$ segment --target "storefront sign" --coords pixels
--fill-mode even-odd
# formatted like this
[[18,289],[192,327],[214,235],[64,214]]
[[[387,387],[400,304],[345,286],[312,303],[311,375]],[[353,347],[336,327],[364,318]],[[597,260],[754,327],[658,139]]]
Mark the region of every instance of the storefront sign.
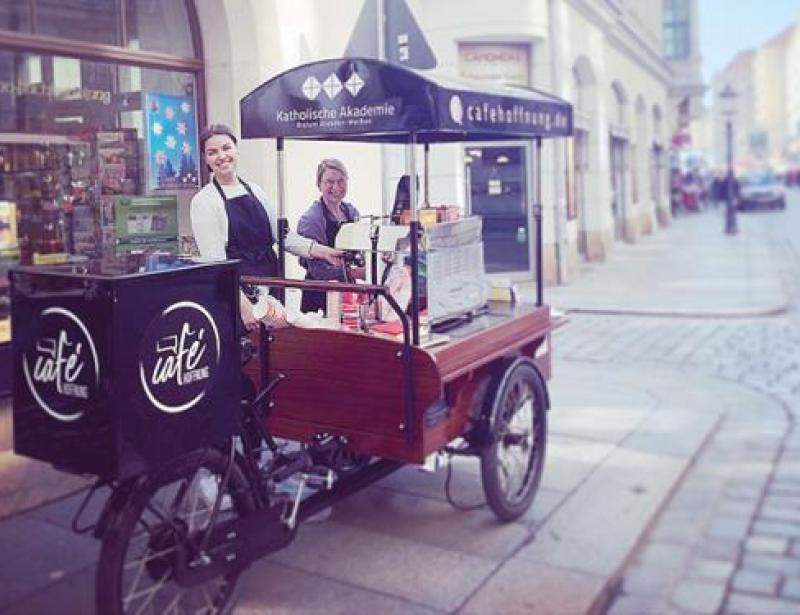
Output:
[[479,80],[487,80],[526,86],[530,85],[530,46],[526,44],[462,43],[459,47],[459,72],[463,77]]
[[463,129],[476,130],[487,129],[497,131],[533,131],[543,134],[563,134],[571,131],[571,114],[560,105],[546,102],[525,102],[507,98],[468,92],[451,95],[449,106],[449,117],[441,117],[443,125],[451,123]]
[[112,95],[110,91],[85,88],[57,89],[53,85],[41,83],[28,83],[5,81],[0,81],[0,94],[16,96],[35,96],[53,100],[73,100],[96,101],[106,105],[111,105]]
[[159,93],[148,92],[143,95],[146,121],[147,171],[147,190],[199,187],[198,132],[196,107],[193,96],[181,96]]

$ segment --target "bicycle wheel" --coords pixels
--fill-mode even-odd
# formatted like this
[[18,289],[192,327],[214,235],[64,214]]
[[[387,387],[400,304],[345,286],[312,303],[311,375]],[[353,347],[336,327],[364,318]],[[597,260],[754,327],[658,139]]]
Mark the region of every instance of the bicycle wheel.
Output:
[[[229,461],[221,452],[209,449],[195,452],[173,461],[146,478],[129,497],[121,499],[116,521],[103,538],[96,580],[97,613],[117,615],[128,613],[200,613],[209,614],[224,613],[231,606],[234,590],[241,570],[208,574],[188,582],[179,574],[179,570],[203,565],[196,546],[210,528],[213,507]],[[234,463],[214,526],[250,512],[254,506],[247,480],[238,465]]]
[[488,505],[499,519],[506,521],[517,519],[530,507],[540,482],[544,464],[547,432],[546,399],[545,385],[534,365],[528,360],[518,360],[510,365],[504,373],[491,403],[491,440],[481,453],[481,477]]

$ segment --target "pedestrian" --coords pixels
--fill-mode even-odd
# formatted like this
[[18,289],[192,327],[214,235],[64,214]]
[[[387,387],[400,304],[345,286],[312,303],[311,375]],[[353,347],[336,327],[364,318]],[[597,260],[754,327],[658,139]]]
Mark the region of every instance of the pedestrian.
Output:
[[724,202],[723,186],[724,186],[723,180],[719,172],[715,172],[713,179],[711,188],[712,202],[715,208],[719,206],[721,202]]

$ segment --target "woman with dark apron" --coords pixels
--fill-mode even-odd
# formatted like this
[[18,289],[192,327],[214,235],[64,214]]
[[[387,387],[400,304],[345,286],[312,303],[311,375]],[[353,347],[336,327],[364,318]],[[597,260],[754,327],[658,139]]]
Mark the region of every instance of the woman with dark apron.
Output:
[[[316,173],[316,182],[321,194],[319,199],[313,203],[301,218],[298,224],[298,234],[333,249],[336,237],[342,224],[356,221],[360,213],[352,204],[343,201],[347,191],[348,173],[343,163],[336,158],[326,158],[319,163]],[[332,265],[329,260],[311,256],[311,258],[301,257],[300,262],[307,270],[306,279],[326,281],[351,281],[355,278],[364,279],[364,267],[357,266],[345,268],[340,265]],[[326,293],[315,291],[305,291],[302,298],[301,311],[306,312],[326,311]]]
[[[192,198],[190,213],[193,232],[202,259],[208,261],[240,259],[239,274],[244,275],[276,276],[280,272],[275,247],[277,236],[276,214],[262,189],[254,183],[246,183],[237,176],[239,154],[235,137],[228,126],[217,124],[205,129],[200,138],[201,153],[212,174],[212,180]],[[285,250],[302,258],[320,259],[334,267],[342,267],[342,252],[289,231],[285,239]],[[259,319],[249,298],[243,292],[240,298],[242,320],[248,330],[255,328]]]

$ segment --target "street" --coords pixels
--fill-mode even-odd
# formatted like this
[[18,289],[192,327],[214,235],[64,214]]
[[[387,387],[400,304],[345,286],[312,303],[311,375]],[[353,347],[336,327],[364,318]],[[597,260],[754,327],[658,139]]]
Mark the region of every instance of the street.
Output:
[[688,472],[681,485],[650,530],[645,541],[624,574],[609,613],[616,615],[639,613],[796,613],[800,608],[800,440],[795,424],[800,408],[800,240],[794,230],[800,227],[800,191],[789,191],[787,211],[739,214],[740,222],[761,224],[776,255],[780,278],[789,301],[785,315],[740,319],[664,318],[618,315],[573,315],[571,325],[556,337],[554,346],[563,368],[588,362],[618,365],[622,369],[635,364],[668,367],[679,380],[686,374],[706,374],[770,396],[781,404],[781,414],[755,406],[726,417]]
[[[800,399],[800,286],[794,273],[800,266],[800,242],[791,232],[800,226],[800,192],[793,192],[786,211],[740,215],[740,236],[724,236],[722,209],[686,216],[634,245],[619,244],[607,263],[587,265],[584,275],[566,287],[547,288],[546,301],[567,312],[571,322],[553,335],[554,361],[547,461],[542,485],[530,511],[516,523],[499,524],[484,505],[476,460],[455,458],[451,497],[470,512],[455,510],[445,496],[446,469],[428,473],[410,466],[335,506],[330,521],[303,526],[292,546],[255,563],[242,577],[235,613],[517,613],[560,614],[797,613],[800,603],[800,439],[793,426]],[[69,523],[80,502],[81,493],[0,520],[0,614],[91,613],[98,544],[91,536],[73,534]],[[12,478],[20,502],[37,484],[16,475]],[[38,472],[53,483],[67,476],[41,467]],[[92,503],[85,520],[90,522],[102,501]]]

